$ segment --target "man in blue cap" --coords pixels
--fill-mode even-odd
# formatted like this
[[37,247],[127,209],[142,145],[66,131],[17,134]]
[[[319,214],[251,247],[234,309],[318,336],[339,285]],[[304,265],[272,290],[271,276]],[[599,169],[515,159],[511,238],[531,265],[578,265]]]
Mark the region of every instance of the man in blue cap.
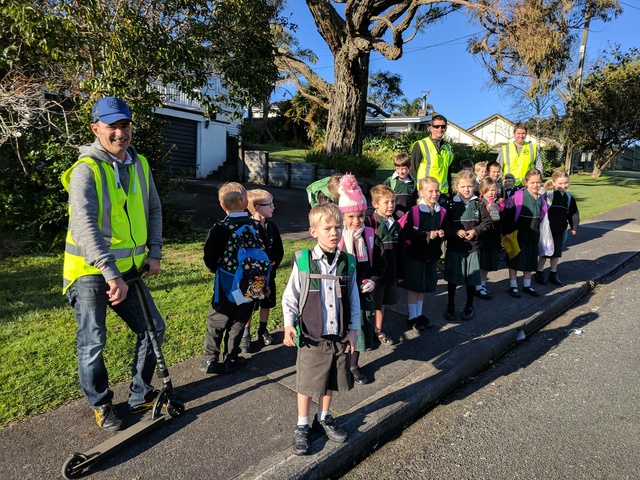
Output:
[[[77,350],[80,386],[94,412],[98,426],[106,430],[114,431],[122,428],[122,419],[112,406],[113,392],[109,389],[108,376],[102,354],[106,341],[106,310],[109,305],[137,336],[128,401],[129,411],[142,411],[151,407],[157,393],[150,384],[156,365],[156,358],[148,335],[139,299],[128,291],[127,281],[145,264],[149,267],[147,277],[160,271],[162,239],[162,223],[161,206],[148,161],[131,146],[131,110],[124,101],[115,97],[105,97],[93,104],[91,129],[97,138],[92,144],[81,146],[78,161],[62,175],[62,182],[69,195],[69,221],[64,258],[63,290],[75,312],[77,327]],[[163,339],[165,325],[148,291],[144,286],[159,342]]]

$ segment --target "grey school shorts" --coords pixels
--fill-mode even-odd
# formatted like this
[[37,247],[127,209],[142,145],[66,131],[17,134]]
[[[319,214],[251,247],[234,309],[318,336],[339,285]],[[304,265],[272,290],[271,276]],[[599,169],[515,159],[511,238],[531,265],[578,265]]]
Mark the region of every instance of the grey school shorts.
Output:
[[327,390],[336,391],[348,391],[353,388],[353,380],[350,370],[350,355],[346,351],[348,343],[342,343],[336,335],[330,338],[322,338],[317,342],[305,338],[301,338],[300,346],[297,351],[296,372],[297,370],[296,390],[299,394],[318,399],[326,394]]

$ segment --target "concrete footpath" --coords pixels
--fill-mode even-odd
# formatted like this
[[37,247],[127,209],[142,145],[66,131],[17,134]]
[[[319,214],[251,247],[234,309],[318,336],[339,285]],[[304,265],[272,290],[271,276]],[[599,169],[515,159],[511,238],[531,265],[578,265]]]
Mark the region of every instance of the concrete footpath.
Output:
[[[186,360],[170,368],[173,380],[186,404],[186,411],[88,471],[86,475],[96,479],[251,479],[328,478],[336,476],[381,441],[432,406],[442,397],[484,367],[492,360],[559,314],[603,279],[638,255],[640,242],[640,202],[634,202],[584,222],[577,237],[571,237],[561,260],[558,272],[565,285],[561,287],[534,285],[544,296],[513,299],[507,294],[508,282],[506,268],[491,274],[488,286],[494,297],[491,301],[475,300],[476,318],[467,322],[445,320],[446,286],[441,278],[437,294],[426,295],[424,312],[436,326],[422,333],[406,329],[406,299],[387,309],[385,328],[397,344],[393,347],[380,347],[361,356],[361,364],[371,383],[335,395],[333,405],[334,415],[349,433],[347,444],[335,444],[314,433],[311,456],[295,457],[290,448],[296,420],[295,349],[282,346],[282,332],[275,332],[276,344],[251,353],[246,367],[231,375],[206,376],[197,369],[200,358]],[[88,451],[113,435],[98,430],[84,398],[0,431],[0,479],[41,479],[60,478],[61,465],[72,453]],[[294,202],[290,206],[304,222],[308,209],[302,192],[291,194],[295,199],[285,200],[279,189],[268,189],[274,192],[277,221],[282,231],[296,232],[285,227],[284,202]],[[117,403],[126,401],[127,384],[115,386]],[[459,288],[456,299],[458,310],[464,305],[465,293]],[[128,425],[140,419],[128,417]]]

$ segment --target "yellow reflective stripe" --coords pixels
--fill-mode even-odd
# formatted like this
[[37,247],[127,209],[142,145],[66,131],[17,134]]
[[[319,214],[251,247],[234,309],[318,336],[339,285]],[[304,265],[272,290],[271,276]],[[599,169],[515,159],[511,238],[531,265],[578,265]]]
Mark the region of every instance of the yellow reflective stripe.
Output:
[[141,187],[142,191],[141,193],[144,207],[145,217],[146,215],[145,222],[148,226],[149,216],[149,187],[147,179],[144,168],[142,164],[142,160],[135,162],[136,175]]

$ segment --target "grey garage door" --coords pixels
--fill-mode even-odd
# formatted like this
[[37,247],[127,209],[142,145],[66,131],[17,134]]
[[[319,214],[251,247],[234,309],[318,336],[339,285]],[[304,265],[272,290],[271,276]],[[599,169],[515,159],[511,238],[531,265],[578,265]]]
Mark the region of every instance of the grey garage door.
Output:
[[163,128],[163,132],[165,140],[164,149],[164,153],[169,152],[172,175],[194,177],[196,167],[197,131],[197,126],[198,122],[174,117],[158,116],[167,122]]

